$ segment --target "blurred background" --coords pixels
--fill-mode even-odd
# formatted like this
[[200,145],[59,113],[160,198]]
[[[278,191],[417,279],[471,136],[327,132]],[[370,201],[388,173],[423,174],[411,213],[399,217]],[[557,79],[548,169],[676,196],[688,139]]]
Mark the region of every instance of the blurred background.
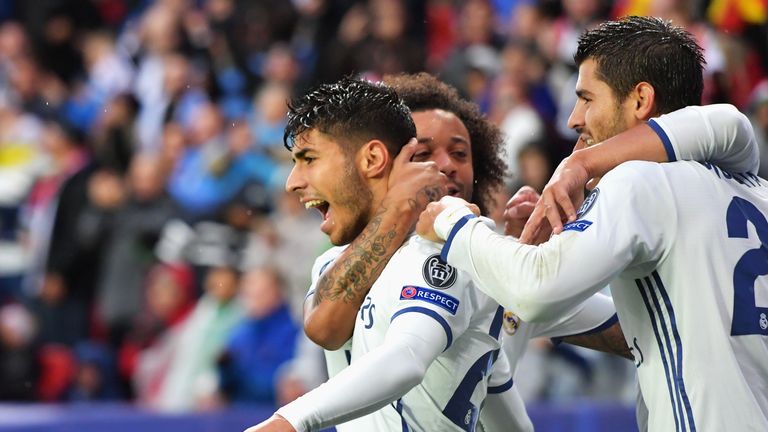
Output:
[[[300,312],[314,258],[330,246],[318,227],[318,217],[282,191],[291,158],[281,142],[288,100],[313,86],[352,74],[375,80],[388,73],[428,71],[455,86],[506,133],[507,188],[497,192],[501,206],[521,184],[542,189],[560,158],[568,154],[577,136],[565,126],[574,101],[576,70],[572,60],[579,34],[599,22],[629,14],[661,16],[685,27],[698,39],[707,60],[704,103],[731,102],[752,119],[761,145],[762,177],[768,170],[768,2],[761,0],[212,0],[0,0],[0,402],[0,430],[102,430],[107,420],[111,430],[162,430],[170,425],[191,430],[240,430],[326,380],[322,354],[300,331]],[[632,430],[636,389],[632,362],[534,340],[514,382],[527,402],[538,430]]]

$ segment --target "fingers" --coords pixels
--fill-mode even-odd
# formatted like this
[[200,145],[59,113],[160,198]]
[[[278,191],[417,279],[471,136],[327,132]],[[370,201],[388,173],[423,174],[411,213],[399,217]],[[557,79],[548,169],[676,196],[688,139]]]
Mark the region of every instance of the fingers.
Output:
[[599,177],[597,178],[593,178],[588,181],[586,185],[586,187],[588,190],[592,190],[596,188],[600,179]]
[[507,208],[504,212],[504,218],[508,220],[513,219],[517,219],[525,221],[530,217],[535,208],[536,202],[526,201]]
[[536,207],[531,214],[519,238],[520,243],[531,244],[538,234],[541,227],[542,223],[546,218],[543,206],[536,206]]
[[562,230],[562,218],[561,214],[557,205],[547,200],[543,205],[545,215],[547,220],[552,228],[552,233],[559,234]]
[[402,147],[394,162],[396,164],[402,164],[410,162],[417,149],[417,141],[415,137],[410,139],[406,145]]
[[507,209],[525,202],[530,202],[534,203],[539,200],[539,195],[536,190],[529,186],[523,186],[509,199],[506,205]]
[[416,233],[423,238],[432,241],[439,242],[440,240],[434,230],[434,222],[438,214],[444,207],[438,202],[433,202],[428,204],[425,210],[420,215],[416,225]]
[[[559,189],[554,189],[553,193],[555,202],[554,205],[555,206],[559,216],[559,212],[558,208],[561,209],[563,214],[566,215],[567,222],[571,222],[576,220],[576,211],[569,195],[563,190],[558,188]],[[555,225],[552,225],[554,230]]]
[[476,204],[470,203],[468,207],[472,213],[476,216],[481,216],[480,210],[478,206]]

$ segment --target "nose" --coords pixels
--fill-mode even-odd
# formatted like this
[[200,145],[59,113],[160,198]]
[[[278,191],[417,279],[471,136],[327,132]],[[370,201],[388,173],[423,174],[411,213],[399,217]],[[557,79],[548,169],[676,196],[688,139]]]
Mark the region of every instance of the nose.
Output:
[[450,178],[455,174],[457,168],[455,162],[447,152],[443,151],[438,151],[434,153],[432,160],[436,163],[439,170],[444,174]]
[[298,165],[294,165],[286,181],[285,188],[286,191],[295,193],[302,189],[306,186],[306,183],[298,168]]
[[583,128],[584,124],[584,110],[581,103],[578,100],[572,111],[568,119],[567,124],[569,128],[576,130]]

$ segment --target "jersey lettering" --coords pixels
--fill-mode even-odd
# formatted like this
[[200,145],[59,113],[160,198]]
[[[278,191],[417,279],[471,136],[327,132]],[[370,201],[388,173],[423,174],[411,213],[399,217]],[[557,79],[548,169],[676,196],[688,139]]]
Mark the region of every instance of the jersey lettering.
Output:
[[373,313],[375,309],[375,305],[372,302],[372,298],[368,295],[363,305],[360,310],[360,317],[361,321],[363,321],[365,329],[369,329],[373,327],[374,323]]
[[[768,307],[757,307],[756,302],[756,281],[758,277],[768,274],[768,220],[753,203],[739,197],[734,197],[727,210],[726,218],[729,238],[748,238],[748,222],[753,223],[762,246],[749,250],[741,257],[735,266],[733,276],[734,294],[733,313],[731,335],[734,336],[755,334],[768,335]],[[759,286],[766,290],[765,283]]]

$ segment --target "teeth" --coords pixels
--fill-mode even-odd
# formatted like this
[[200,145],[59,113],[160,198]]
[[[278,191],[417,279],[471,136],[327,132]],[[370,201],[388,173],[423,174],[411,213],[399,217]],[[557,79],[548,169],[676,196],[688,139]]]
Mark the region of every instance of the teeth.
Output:
[[325,203],[325,201],[321,200],[311,200],[304,203],[306,209],[308,209],[316,207],[321,205]]
[[585,140],[585,142],[587,146],[591,146],[595,144],[596,144],[595,140],[591,138],[589,138]]

